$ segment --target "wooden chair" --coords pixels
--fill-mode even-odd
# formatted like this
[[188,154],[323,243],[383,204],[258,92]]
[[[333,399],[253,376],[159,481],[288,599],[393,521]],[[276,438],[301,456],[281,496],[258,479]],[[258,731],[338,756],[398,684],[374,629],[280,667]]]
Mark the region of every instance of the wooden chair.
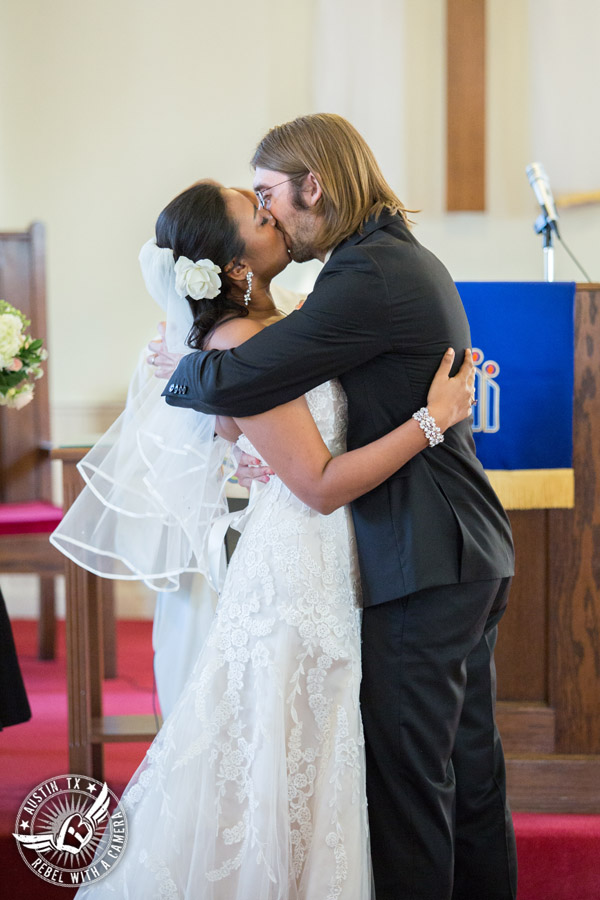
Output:
[[[20,411],[0,407],[0,573],[36,573],[40,578],[39,656],[43,660],[53,658],[55,650],[55,601],[54,578],[64,572],[64,557],[48,542],[48,536],[62,518],[62,509],[51,503],[50,436],[47,362],[44,377],[35,383],[34,400]],[[45,284],[45,232],[42,223],[33,223],[27,232],[0,233],[0,297],[22,311],[31,321],[30,334],[46,341]]]

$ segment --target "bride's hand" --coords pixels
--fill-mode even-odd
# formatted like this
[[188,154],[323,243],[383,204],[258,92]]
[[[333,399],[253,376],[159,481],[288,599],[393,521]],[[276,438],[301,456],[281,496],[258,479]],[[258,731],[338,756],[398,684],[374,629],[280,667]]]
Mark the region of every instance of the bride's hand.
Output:
[[154,374],[157,378],[166,379],[170,378],[183,355],[170,352],[166,342],[166,322],[159,322],[158,327],[159,337],[148,343],[148,349],[150,352],[147,358],[148,364],[153,366],[155,370]]
[[445,354],[431,384],[427,399],[427,404],[430,414],[435,420],[442,432],[471,414],[474,396],[475,370],[470,349],[465,350],[464,361],[455,376],[449,377],[455,354],[454,349],[450,348]]
[[242,451],[240,455],[236,472],[240,486],[249,489],[254,479],[267,484],[271,477],[274,473],[270,467],[261,465],[261,460]]

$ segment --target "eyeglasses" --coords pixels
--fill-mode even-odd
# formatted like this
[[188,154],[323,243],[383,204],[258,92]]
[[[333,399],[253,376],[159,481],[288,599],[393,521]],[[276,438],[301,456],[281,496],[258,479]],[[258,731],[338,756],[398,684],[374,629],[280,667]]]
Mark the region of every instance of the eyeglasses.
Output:
[[302,176],[294,176],[262,190],[255,190],[255,194],[259,202],[259,209],[262,208],[269,209],[271,199],[268,195],[273,189]]

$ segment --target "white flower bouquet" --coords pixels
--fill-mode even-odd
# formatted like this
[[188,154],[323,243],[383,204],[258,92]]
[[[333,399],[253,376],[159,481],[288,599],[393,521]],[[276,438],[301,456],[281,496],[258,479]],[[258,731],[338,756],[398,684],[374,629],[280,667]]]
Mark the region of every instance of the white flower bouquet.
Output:
[[18,409],[22,408],[33,399],[34,387],[32,381],[40,378],[44,374],[40,364],[47,358],[47,351],[42,348],[42,339],[33,340],[26,332],[31,323],[21,312],[4,300],[0,300],[0,405]]

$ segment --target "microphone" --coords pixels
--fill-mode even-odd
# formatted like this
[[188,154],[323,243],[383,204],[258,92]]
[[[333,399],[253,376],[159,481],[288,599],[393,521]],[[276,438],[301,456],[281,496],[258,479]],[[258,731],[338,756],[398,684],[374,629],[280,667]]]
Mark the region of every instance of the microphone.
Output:
[[545,224],[551,226],[558,236],[557,221],[558,217],[548,177],[542,164],[538,162],[534,162],[526,167],[526,173],[530,184],[533,190],[538,203],[542,210],[545,220]]

